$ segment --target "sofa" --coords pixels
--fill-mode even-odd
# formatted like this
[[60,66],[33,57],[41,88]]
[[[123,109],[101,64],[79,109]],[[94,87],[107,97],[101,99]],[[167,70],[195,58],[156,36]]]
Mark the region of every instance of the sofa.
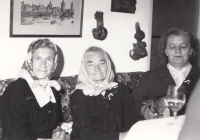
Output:
[[[55,79],[58,81],[61,86],[62,87],[60,91],[61,99],[61,103],[63,118],[63,122],[71,122],[73,121],[71,116],[70,103],[70,97],[73,92],[74,92],[76,83],[78,76],[79,75],[75,75],[73,76],[68,76],[64,77],[54,78]],[[139,80],[143,75],[144,72],[128,72],[124,73],[116,73],[116,75],[115,77],[118,82],[121,82],[128,86],[130,90],[131,93],[134,88],[138,85],[137,84]],[[3,95],[3,93],[10,82],[14,81],[14,79],[7,79],[3,80],[0,80],[0,98],[1,100],[1,95]],[[1,137],[2,130],[0,126],[0,135]]]

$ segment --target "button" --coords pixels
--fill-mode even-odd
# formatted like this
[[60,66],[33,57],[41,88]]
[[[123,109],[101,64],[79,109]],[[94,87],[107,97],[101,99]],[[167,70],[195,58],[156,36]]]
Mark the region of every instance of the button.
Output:
[[51,113],[51,111],[47,111],[50,113]]

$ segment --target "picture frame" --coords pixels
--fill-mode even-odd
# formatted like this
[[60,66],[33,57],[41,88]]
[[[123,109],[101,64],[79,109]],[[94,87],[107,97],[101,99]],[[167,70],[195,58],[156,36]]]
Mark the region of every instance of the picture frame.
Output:
[[10,37],[82,37],[82,30],[83,14],[84,0],[11,0],[10,11]]
[[136,8],[137,0],[111,0],[111,11],[114,12],[119,12],[126,13],[135,14]]

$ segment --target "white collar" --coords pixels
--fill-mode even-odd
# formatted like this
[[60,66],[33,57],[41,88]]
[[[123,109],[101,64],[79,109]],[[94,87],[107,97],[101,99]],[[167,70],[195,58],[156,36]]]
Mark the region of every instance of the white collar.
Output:
[[169,69],[170,73],[172,76],[177,86],[177,87],[181,87],[180,86],[185,79],[189,73],[192,67],[192,66],[189,62],[189,65],[183,68],[181,68],[183,69],[179,71],[179,70],[175,68],[170,64],[168,62],[167,67]]
[[22,78],[26,80],[33,93],[34,94],[37,101],[40,107],[42,107],[51,101],[52,103],[56,103],[56,101],[51,88],[49,84],[48,83],[45,89],[44,87],[44,89],[39,86],[35,87],[33,87],[35,81],[34,81],[30,75],[27,70],[23,69],[22,70],[23,74],[24,75],[19,77]]

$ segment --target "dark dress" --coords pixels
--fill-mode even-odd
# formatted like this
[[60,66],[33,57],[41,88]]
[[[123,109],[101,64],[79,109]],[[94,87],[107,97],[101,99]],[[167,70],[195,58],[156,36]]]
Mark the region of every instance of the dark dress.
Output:
[[[156,98],[165,97],[167,93],[168,86],[172,84],[175,84],[175,82],[172,77],[168,69],[166,63],[165,65],[161,65],[161,66],[153,70],[151,70],[145,73],[143,77],[140,80],[134,91],[132,93],[133,98],[134,98],[136,110],[137,110],[138,114],[140,114],[141,107],[143,106],[142,102],[147,99],[152,99]],[[187,104],[188,100],[193,89],[199,78],[200,74],[200,68],[194,65],[193,64],[192,68],[189,73],[185,80],[183,81],[182,85],[185,86],[186,94],[186,104],[178,113],[178,115],[181,115],[185,113],[185,108]]]
[[55,129],[59,124],[60,106],[58,94],[56,93],[55,89],[52,88],[55,98],[57,102],[55,103],[50,102],[41,108],[38,103],[35,97],[26,80],[20,78],[15,81],[9,84],[4,93],[2,97],[3,105],[3,109],[4,111],[2,115],[2,125],[3,131],[2,136],[2,140],[35,140],[38,138],[51,138],[52,136],[53,129]]
[[138,118],[135,109],[133,99],[127,87],[123,84],[119,83],[117,88],[115,88],[106,91],[105,96],[100,95],[96,96],[87,96],[83,94],[82,90],[77,90],[72,94],[71,99],[71,107],[73,122],[71,137],[71,140],[119,140],[119,133],[128,131],[133,124],[137,122]]

